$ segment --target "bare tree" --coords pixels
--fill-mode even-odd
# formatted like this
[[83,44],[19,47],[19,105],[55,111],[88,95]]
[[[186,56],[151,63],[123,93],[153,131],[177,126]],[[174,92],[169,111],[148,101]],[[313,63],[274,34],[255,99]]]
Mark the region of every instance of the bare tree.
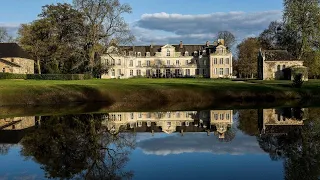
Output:
[[13,39],[8,33],[6,28],[2,27],[0,27],[0,43],[3,42],[12,42],[13,40]]
[[122,45],[132,41],[134,38],[130,32],[129,27],[122,16],[125,13],[131,13],[131,9],[130,5],[126,4],[122,4],[117,0],[74,0],[73,3],[76,9],[80,10],[84,14],[86,18],[87,30],[87,36],[86,38],[89,62],[89,67],[92,73],[94,67],[100,64],[99,60],[97,55],[104,53],[109,46],[111,42],[116,42],[117,45]]
[[230,48],[234,45],[235,41],[235,37],[231,32],[227,31],[222,31],[218,32],[218,39],[224,39],[225,43],[226,46]]

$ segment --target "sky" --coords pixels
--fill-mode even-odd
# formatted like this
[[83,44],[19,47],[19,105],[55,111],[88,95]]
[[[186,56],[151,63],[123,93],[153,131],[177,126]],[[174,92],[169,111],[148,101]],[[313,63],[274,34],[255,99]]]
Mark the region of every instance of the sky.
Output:
[[[182,40],[184,44],[203,44],[207,41],[211,42],[215,40],[218,32],[226,30],[232,32],[236,37],[238,44],[245,38],[259,35],[268,26],[271,21],[282,20],[283,1],[281,0],[193,0],[120,0],[120,2],[130,4],[133,13],[124,15],[125,20],[128,22],[131,29],[136,38],[135,45],[164,44],[177,44]],[[26,23],[31,22],[36,19],[43,5],[61,2],[72,3],[72,0],[0,0],[0,26],[7,28],[8,32],[16,37],[16,33],[21,23]]]

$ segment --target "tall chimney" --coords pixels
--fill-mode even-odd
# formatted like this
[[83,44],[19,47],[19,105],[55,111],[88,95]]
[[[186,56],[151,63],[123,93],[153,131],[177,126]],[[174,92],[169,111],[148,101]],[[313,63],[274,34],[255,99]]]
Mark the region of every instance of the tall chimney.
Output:
[[183,47],[183,42],[181,40],[179,45],[180,49],[184,48]]

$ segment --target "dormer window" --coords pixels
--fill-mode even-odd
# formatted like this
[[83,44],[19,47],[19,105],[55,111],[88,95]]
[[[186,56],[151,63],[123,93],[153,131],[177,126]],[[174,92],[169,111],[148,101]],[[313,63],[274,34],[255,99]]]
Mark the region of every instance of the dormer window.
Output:
[[189,54],[187,50],[185,53],[185,56],[189,56]]
[[141,57],[141,52],[139,52],[137,53],[138,57]]
[[146,56],[149,57],[150,57],[150,52],[146,52]]
[[167,56],[170,56],[170,51],[171,50],[167,49]]
[[129,56],[133,56],[133,51],[130,51],[129,54]]
[[123,55],[124,56],[126,56],[126,52],[124,50]]

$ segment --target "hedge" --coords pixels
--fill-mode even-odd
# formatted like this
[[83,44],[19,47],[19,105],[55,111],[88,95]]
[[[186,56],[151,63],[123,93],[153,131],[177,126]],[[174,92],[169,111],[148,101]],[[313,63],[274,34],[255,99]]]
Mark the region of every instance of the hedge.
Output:
[[20,74],[4,73],[0,73],[0,79],[24,79],[43,80],[80,80],[91,79],[93,78],[92,75],[88,74]]

